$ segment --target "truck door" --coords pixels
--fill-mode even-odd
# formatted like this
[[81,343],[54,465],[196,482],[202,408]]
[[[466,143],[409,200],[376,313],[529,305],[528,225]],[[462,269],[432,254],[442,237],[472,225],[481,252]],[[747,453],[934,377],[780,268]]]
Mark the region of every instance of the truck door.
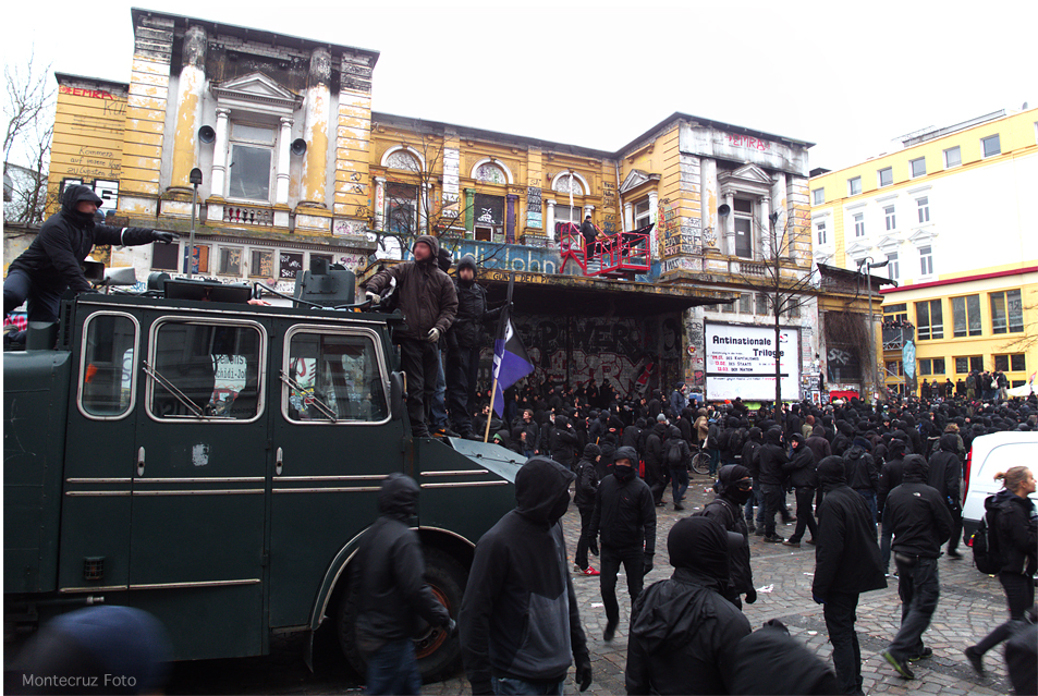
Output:
[[131,482],[135,466],[134,452],[138,353],[140,330],[139,321],[130,314],[111,311],[98,311],[88,315],[74,337],[77,358],[72,389],[74,400],[68,413],[63,487],[58,587],[64,593],[126,589],[129,581]]
[[268,460],[265,394],[267,374],[267,332],[262,324],[246,319],[169,316],[157,319],[150,327],[147,363],[146,409],[140,409],[137,428],[137,463],[133,478],[130,589],[147,593],[172,635],[193,636],[190,645],[175,645],[178,658],[259,654],[264,647],[263,606],[265,503]]
[[371,329],[321,325],[286,325],[280,345],[280,371],[272,370],[281,380],[270,389],[272,403],[276,398],[272,444],[275,460],[271,489],[270,574],[270,627],[299,626],[308,622],[321,581],[338,552],[378,516],[377,495],[383,477],[402,468],[402,420],[391,420],[388,400],[389,374],[379,332]]

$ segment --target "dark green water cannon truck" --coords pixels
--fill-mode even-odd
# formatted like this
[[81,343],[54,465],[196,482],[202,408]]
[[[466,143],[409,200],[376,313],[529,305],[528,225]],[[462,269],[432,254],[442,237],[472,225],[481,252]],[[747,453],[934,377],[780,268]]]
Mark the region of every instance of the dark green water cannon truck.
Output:
[[[475,541],[513,505],[517,455],[494,445],[455,439],[412,439],[404,405],[405,381],[390,334],[402,317],[364,311],[352,304],[355,280],[351,272],[317,267],[299,277],[291,306],[248,305],[253,288],[206,281],[157,279],[159,288],[136,294],[83,294],[63,302],[60,323],[30,326],[26,351],[4,352],[4,557],[5,635],[28,631],[53,615],[100,602],[149,610],[167,626],[178,660],[266,655],[274,635],[303,632],[308,665],[317,627],[331,621],[345,655],[360,669],[363,663],[353,644],[350,566],[360,533],[376,518],[380,480],[393,471],[415,477],[422,489],[415,525],[424,545],[428,580],[438,598],[457,616]],[[415,642],[423,675],[433,679],[458,665],[458,640],[429,627]]]

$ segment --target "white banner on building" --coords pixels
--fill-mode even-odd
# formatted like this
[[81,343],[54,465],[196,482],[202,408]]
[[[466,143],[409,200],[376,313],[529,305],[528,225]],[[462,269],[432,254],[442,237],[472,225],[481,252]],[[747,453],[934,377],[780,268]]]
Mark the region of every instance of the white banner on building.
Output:
[[[740,398],[744,401],[775,400],[775,336],[773,327],[753,326],[705,322],[706,398],[712,401]],[[800,399],[800,336],[797,328],[781,328],[779,342],[782,401],[795,401]]]

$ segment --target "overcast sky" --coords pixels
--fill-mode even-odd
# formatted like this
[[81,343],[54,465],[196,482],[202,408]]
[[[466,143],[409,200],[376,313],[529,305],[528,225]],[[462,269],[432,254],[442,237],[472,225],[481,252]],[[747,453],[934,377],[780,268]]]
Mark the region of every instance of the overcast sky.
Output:
[[2,12],[4,63],[23,60],[34,45],[37,59],[55,71],[128,82],[132,53],[131,6],[380,51],[374,75],[373,108],[379,111],[608,150],[618,149],[676,111],[816,143],[810,152],[810,167],[840,168],[900,147],[895,137],[931,126],[945,126],[1002,108],[1019,109],[1025,100],[1038,106],[1038,60],[1035,49],[1038,2],[996,0],[983,3],[874,0],[868,3],[822,2],[707,2],[573,1],[519,4],[489,0],[444,3],[383,0],[284,3],[199,0],[107,0],[69,5],[31,0],[17,0]]

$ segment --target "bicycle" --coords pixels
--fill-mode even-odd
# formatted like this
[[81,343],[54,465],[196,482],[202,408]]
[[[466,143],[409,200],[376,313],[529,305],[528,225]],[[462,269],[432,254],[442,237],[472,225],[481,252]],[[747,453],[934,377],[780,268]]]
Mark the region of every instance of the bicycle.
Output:
[[701,448],[697,447],[691,461],[691,469],[697,474],[704,475],[709,474],[711,456]]

